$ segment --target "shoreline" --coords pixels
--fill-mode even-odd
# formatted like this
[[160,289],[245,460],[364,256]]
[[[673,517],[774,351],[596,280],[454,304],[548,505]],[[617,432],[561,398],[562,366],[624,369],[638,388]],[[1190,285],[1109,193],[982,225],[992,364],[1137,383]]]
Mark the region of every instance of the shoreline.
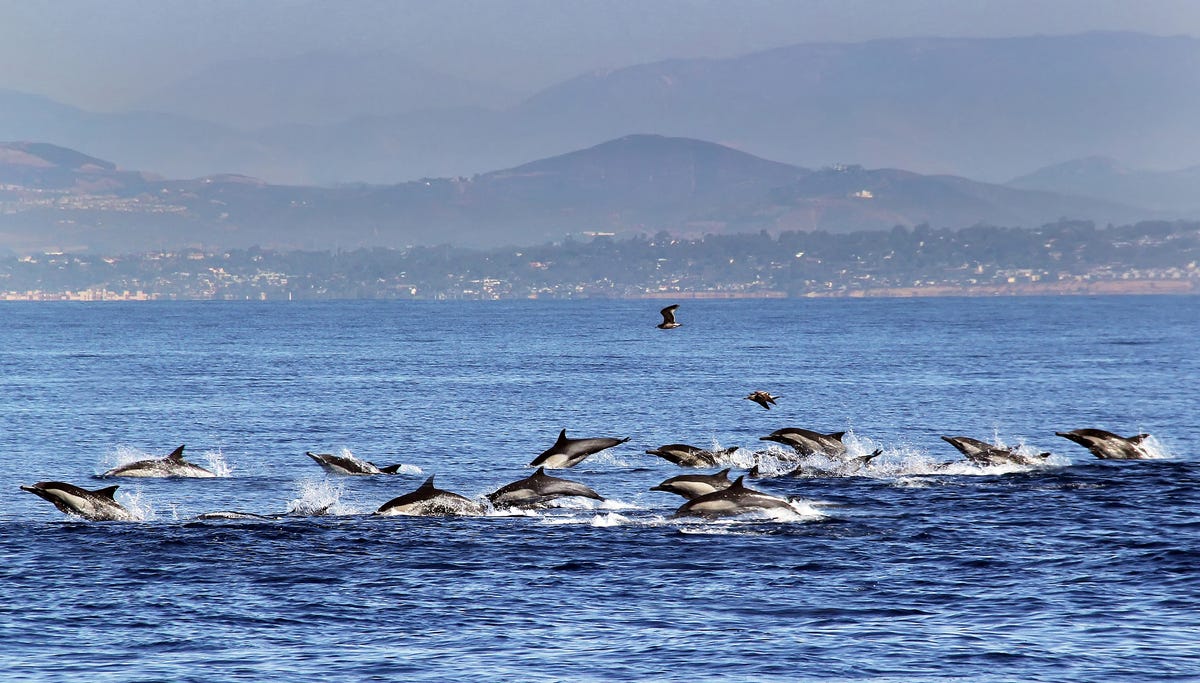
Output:
[[277,293],[263,292],[253,297],[226,298],[220,297],[184,297],[167,294],[139,292],[115,292],[104,290],[83,290],[71,292],[0,292],[0,302],[74,302],[83,303],[181,301],[337,301],[377,300],[447,301],[608,299],[619,300],[682,300],[793,299],[843,299],[1058,296],[1200,295],[1200,280],[1126,280],[1041,283],[1013,283],[969,286],[935,285],[908,287],[885,287],[789,294],[780,290],[740,291],[723,291],[719,290],[650,292],[620,296],[515,296],[498,298],[478,297],[379,297],[358,299],[346,298],[293,297],[293,293],[283,292]]

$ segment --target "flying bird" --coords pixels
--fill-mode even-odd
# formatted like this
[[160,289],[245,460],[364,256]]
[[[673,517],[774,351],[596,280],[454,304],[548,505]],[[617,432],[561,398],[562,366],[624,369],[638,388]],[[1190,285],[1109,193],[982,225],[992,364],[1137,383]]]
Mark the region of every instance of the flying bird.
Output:
[[662,308],[660,312],[663,318],[663,322],[656,326],[660,329],[672,329],[680,326],[681,324],[675,321],[674,311],[679,307],[678,303]]
[[774,396],[766,391],[756,390],[744,398],[752,401],[760,405],[765,409],[770,410],[770,406],[776,404],[776,399],[781,398],[780,396]]

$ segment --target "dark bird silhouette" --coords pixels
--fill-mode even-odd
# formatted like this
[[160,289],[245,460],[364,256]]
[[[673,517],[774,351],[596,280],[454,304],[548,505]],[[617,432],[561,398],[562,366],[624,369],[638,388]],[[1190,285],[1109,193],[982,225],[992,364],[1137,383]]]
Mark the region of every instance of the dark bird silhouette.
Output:
[[675,321],[674,311],[679,307],[678,303],[662,308],[660,312],[663,318],[663,322],[656,326],[660,329],[672,329],[680,326],[681,324]]
[[765,409],[770,410],[771,405],[776,405],[776,399],[781,398],[780,396],[774,396],[766,391],[756,390],[744,398],[752,401],[760,405]]

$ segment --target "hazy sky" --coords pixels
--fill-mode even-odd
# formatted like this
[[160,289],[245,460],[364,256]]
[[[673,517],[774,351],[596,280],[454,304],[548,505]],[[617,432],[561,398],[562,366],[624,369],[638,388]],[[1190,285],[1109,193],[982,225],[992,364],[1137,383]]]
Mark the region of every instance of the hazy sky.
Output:
[[926,36],[1001,36],[1074,33],[1092,30],[1129,30],[1161,35],[1200,35],[1200,0],[309,0],[0,0],[0,87],[42,94],[94,110],[118,106],[217,61],[253,57],[286,57],[313,51],[393,51],[445,73],[492,82],[525,94],[582,72],[676,57],[724,56],[802,42],[850,42],[889,37]]

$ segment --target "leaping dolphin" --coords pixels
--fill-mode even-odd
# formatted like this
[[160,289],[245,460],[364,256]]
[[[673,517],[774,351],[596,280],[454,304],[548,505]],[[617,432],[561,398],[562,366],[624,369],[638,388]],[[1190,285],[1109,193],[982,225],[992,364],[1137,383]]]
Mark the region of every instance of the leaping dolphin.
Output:
[[702,474],[695,474],[681,475],[667,479],[658,485],[651,488],[652,491],[661,491],[675,494],[689,500],[727,488],[733,483],[729,479],[730,467],[715,474],[708,475]]
[[458,494],[434,488],[434,477],[430,476],[420,487],[415,490],[392,499],[382,505],[374,514],[385,516],[401,515],[410,516],[456,516],[479,515],[484,513],[483,507],[478,503]]
[[564,428],[553,446],[536,457],[529,466],[543,466],[551,469],[572,467],[580,462],[590,455],[622,443],[629,441],[629,437],[620,439],[614,438],[594,438],[568,439]]
[[1051,454],[1047,452],[1031,456],[1020,453],[1012,449],[1002,447],[969,437],[961,436],[940,436],[943,440],[949,443],[962,453],[970,462],[982,466],[990,466],[1010,464],[1017,465],[1034,465],[1039,464]]
[[710,467],[716,465],[719,457],[731,454],[737,450],[736,446],[715,451],[685,444],[667,444],[651,450],[646,450],[645,453],[658,456],[682,467]]
[[672,516],[676,517],[699,516],[708,518],[736,515],[755,510],[764,510],[784,508],[794,510],[788,500],[746,488],[743,483],[743,477],[739,476],[735,481],[726,488],[696,497],[681,505]]
[[1101,459],[1145,459],[1153,457],[1143,448],[1143,442],[1151,435],[1143,433],[1126,438],[1105,430],[1086,428],[1065,432],[1056,432],[1056,435],[1066,438],[1088,449],[1092,454]]
[[538,505],[558,498],[577,496],[603,501],[603,497],[590,488],[580,483],[547,475],[544,467],[540,467],[533,475],[506,485],[486,497],[497,507],[526,507]]
[[90,491],[69,483],[56,481],[36,482],[33,486],[20,486],[21,490],[29,492],[53,504],[63,513],[78,516],[91,521],[133,521],[139,518],[115,500],[114,495],[118,487],[116,485]]
[[801,428],[790,427],[777,430],[759,439],[776,442],[792,447],[798,453],[802,455],[820,454],[834,456],[840,456],[846,454],[846,447],[842,441],[845,432],[840,432],[825,434]]
[[404,464],[396,464],[381,468],[368,461],[361,460],[351,455],[320,454],[306,451],[306,455],[310,457],[326,471],[332,474],[343,475],[363,475],[396,474]]
[[183,459],[184,446],[181,445],[165,458],[141,460],[116,467],[104,472],[100,477],[126,477],[159,478],[179,477],[184,478],[210,478],[218,476],[213,472],[193,463],[188,462]]

